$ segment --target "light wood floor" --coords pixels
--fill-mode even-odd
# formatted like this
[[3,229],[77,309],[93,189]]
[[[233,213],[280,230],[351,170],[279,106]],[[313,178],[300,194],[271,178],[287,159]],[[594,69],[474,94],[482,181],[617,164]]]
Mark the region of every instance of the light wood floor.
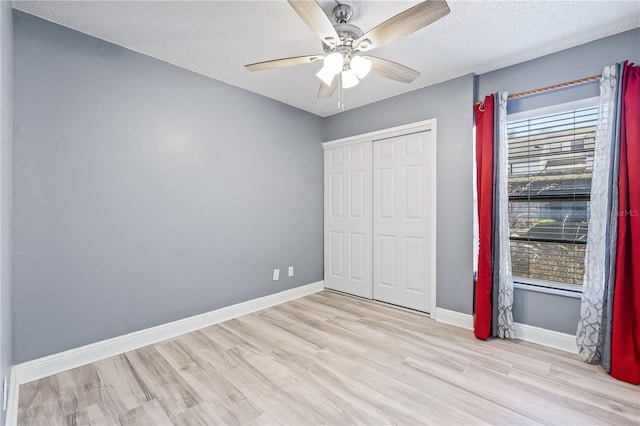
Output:
[[326,291],[172,339],[20,386],[19,401],[19,425],[132,424],[144,425],[183,424],[301,425],[320,424],[344,425],[351,424],[577,424],[640,424],[640,389],[611,378],[601,368],[581,362],[577,356],[518,341],[477,341],[469,331],[437,323],[419,314]]

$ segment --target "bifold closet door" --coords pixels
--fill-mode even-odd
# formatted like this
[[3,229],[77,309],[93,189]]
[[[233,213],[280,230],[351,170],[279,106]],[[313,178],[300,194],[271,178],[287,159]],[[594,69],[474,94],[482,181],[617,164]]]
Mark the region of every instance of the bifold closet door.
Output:
[[325,287],[370,299],[372,295],[372,172],[371,142],[329,149],[324,152],[325,171],[324,175],[325,183],[325,222],[324,243]]
[[431,264],[431,233],[436,231],[430,229],[431,196],[427,192],[431,187],[435,174],[435,158],[429,158],[434,152],[431,130],[382,140],[374,141],[373,148],[373,298],[382,301],[426,312],[431,310],[431,285],[429,281]]

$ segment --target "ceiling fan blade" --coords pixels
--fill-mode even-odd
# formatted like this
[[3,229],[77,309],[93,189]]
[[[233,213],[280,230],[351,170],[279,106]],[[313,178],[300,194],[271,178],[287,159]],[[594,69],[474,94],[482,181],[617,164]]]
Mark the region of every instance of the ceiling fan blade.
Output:
[[448,14],[450,10],[445,0],[427,0],[394,16],[366,33],[353,43],[357,50],[364,51],[370,50],[408,35],[434,22]]
[[255,71],[294,66],[307,64],[318,61],[323,59],[323,55],[311,55],[307,56],[303,56],[279,59],[250,64],[244,66],[251,71]]
[[300,17],[327,46],[335,46],[339,39],[338,35],[330,20],[316,1],[300,0],[288,0],[288,2],[295,11]]
[[339,78],[336,76],[333,80],[331,85],[327,85],[323,82],[322,81],[318,92],[317,98],[321,99],[322,98],[328,98],[332,96],[336,89],[338,85]]
[[370,56],[366,56],[366,58],[372,61],[372,66],[371,71],[387,78],[406,83],[412,83],[421,73],[413,69],[392,61],[380,58]]

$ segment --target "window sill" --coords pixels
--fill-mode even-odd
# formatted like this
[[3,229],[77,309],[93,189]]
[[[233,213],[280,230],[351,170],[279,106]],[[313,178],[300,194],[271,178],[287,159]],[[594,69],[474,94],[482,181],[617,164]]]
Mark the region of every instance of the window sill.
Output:
[[516,282],[517,278],[514,277],[514,288],[529,291],[550,294],[567,297],[581,299],[582,295],[582,291],[577,289],[576,290],[556,288],[545,286],[538,285],[530,283],[520,282]]

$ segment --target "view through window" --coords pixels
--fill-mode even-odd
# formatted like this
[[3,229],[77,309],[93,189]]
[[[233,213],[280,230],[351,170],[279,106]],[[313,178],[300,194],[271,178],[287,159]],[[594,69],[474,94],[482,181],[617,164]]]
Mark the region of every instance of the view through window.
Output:
[[559,284],[582,285],[588,226],[591,182],[598,106],[508,122],[509,170],[508,186],[509,202],[509,221],[512,264],[514,280],[552,286]]

